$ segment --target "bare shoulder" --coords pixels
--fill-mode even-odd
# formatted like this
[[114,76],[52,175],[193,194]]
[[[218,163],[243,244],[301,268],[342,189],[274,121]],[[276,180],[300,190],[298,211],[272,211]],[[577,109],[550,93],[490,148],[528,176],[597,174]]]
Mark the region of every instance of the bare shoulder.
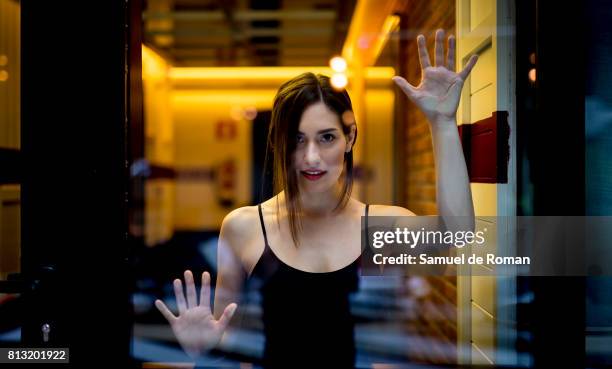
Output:
[[222,222],[220,233],[220,237],[226,240],[234,251],[238,251],[238,245],[248,244],[248,242],[253,236],[259,224],[259,218],[257,206],[245,206],[233,210],[225,216]]
[[369,215],[378,216],[415,216],[416,214],[410,210],[406,208],[400,206],[386,205],[382,205],[372,204],[369,208]]

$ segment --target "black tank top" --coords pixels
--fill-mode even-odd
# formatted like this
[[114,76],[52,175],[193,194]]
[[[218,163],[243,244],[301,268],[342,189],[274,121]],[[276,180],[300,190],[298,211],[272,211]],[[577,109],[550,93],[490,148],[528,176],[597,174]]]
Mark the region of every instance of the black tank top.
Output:
[[[249,284],[260,291],[262,304],[265,341],[263,363],[266,368],[320,367],[353,368],[355,364],[354,322],[350,309],[350,295],[358,290],[358,269],[360,262],[360,257],[346,267],[330,272],[307,272],[290,266],[279,259],[269,247],[261,206],[257,205],[266,247],[249,277]],[[366,230],[369,204],[365,209]]]

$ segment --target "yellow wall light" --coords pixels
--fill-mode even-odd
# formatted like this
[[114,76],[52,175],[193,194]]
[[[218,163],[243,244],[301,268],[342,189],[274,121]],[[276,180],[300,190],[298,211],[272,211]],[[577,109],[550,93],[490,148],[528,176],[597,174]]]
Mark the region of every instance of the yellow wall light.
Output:
[[344,58],[343,58],[339,56],[336,56],[331,59],[329,64],[332,69],[337,72],[344,72],[347,68],[347,64]]
[[346,87],[348,83],[348,79],[344,73],[336,73],[334,74],[333,74],[330,81],[331,81],[332,86],[336,89],[342,89]]

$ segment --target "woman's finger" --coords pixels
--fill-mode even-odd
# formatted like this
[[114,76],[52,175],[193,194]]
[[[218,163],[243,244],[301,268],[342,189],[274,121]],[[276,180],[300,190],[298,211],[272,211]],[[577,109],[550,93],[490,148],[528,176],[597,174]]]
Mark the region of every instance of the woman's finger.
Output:
[[422,35],[418,35],[417,40],[419,57],[421,68],[424,69],[431,66],[430,60],[427,49],[425,37]]
[[173,323],[177,318],[167,307],[161,300],[157,299],[155,302],[156,307],[167,320],[169,323]]
[[479,57],[475,54],[470,58],[466,66],[465,67],[459,74],[462,80],[466,80],[472,69],[476,63]]
[[187,308],[193,308],[198,306],[196,290],[193,275],[190,270],[185,270],[184,274],[186,286],[187,300]]
[[182,283],[180,279],[175,279],[173,284],[174,286],[174,290],[177,303],[177,306],[179,311],[179,315],[183,314],[186,310],[187,309],[183,290]]
[[440,29],[439,28],[436,32],[435,37],[435,58],[434,62],[436,67],[444,66],[444,30]]
[[455,58],[456,42],[455,38],[452,34],[448,39],[447,60],[446,65],[447,69],[454,72],[455,70]]
[[205,307],[210,309],[210,274],[207,272],[203,272],[202,275],[202,285],[200,293],[200,306]]
[[223,313],[218,322],[222,330],[226,328],[234,314],[236,309],[237,309],[237,304],[235,303],[231,303],[225,308]]

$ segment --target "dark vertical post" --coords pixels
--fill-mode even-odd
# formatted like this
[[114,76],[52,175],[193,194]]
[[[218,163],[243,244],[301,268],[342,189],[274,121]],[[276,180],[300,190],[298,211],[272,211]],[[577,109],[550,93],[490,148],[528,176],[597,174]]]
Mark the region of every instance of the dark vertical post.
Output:
[[[22,0],[22,148],[23,152],[22,217],[22,269],[30,290],[25,293],[25,322],[22,333],[23,344],[29,346],[70,347],[70,362],[79,367],[94,362],[104,366],[123,367],[129,358],[130,320],[128,265],[128,181],[130,150],[128,139],[129,99],[127,93],[129,84],[128,13],[129,2],[124,0],[106,0],[79,2]],[[43,343],[40,328],[43,323],[50,324],[49,342]]]
[[[580,216],[585,214],[585,138],[584,115],[585,45],[589,43],[584,38],[583,3],[576,3],[562,8],[548,1],[537,1],[536,19],[537,25],[536,42],[537,88],[536,97],[537,121],[533,123],[533,141],[537,143],[533,163],[534,181],[534,215],[573,215]],[[583,277],[541,277],[532,279],[535,299],[533,304],[534,330],[534,358],[536,367],[584,368],[585,362],[585,282]]]

